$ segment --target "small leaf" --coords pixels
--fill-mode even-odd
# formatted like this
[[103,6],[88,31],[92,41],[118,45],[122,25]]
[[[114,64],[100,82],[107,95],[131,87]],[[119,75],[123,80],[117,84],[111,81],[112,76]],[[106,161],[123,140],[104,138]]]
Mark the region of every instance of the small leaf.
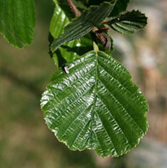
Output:
[[95,27],[99,25],[111,12],[113,8],[114,4],[113,4],[106,2],[99,6],[95,6],[90,8],[89,10],[84,13],[79,17],[77,19],[73,20],[73,22],[66,27],[65,26],[65,31],[63,35],[53,41],[53,43],[51,47],[52,52],[56,51],[60,46],[66,42],[73,41],[71,40],[77,39],[82,37],[91,31],[93,27]]
[[113,11],[112,11],[110,16],[114,17],[112,16],[118,16],[121,12],[125,11],[130,1],[131,0],[117,0],[117,1],[114,7]]
[[87,10],[88,9],[87,6],[87,2],[85,0],[81,0],[79,1],[73,0],[74,3],[77,8],[81,10]]
[[[50,28],[50,32],[53,38],[57,38],[59,36],[63,33],[63,30],[65,26],[66,25],[70,22],[70,18],[68,14],[68,17],[62,8],[61,8],[57,2],[56,0],[55,3],[55,8],[53,16],[51,21]],[[75,51],[68,51],[68,53],[66,48],[60,47],[58,52],[52,54],[52,58],[53,58],[55,63],[57,67],[62,66],[67,60],[67,62],[74,59],[78,57],[77,50]],[[81,45],[78,39],[75,40],[70,42],[68,42],[63,46],[66,47],[71,47],[71,48],[76,46],[80,46]]]
[[126,13],[121,15],[121,16],[117,18],[112,20],[108,25],[116,31],[120,33],[127,34],[132,34],[141,29],[145,27],[147,23],[147,18],[144,14],[139,11],[132,10],[134,11],[128,12]]
[[[110,15],[110,16],[114,17],[112,16],[117,16],[118,15],[122,12],[125,11],[130,1],[131,0],[116,0],[115,6],[114,7]],[[88,6],[93,5],[98,5],[103,2],[105,1],[103,0],[89,0],[88,5]],[[113,0],[104,0],[108,2],[113,2]]]
[[[90,35],[89,37],[85,37],[81,38],[81,40],[76,39],[72,41],[66,43],[58,49],[55,53],[51,53],[51,57],[53,58],[55,63],[57,67],[59,67],[66,63],[75,59],[92,49],[92,43]],[[60,6],[58,2],[55,0],[54,1],[56,6],[55,7],[54,13],[51,21],[50,28],[50,33],[53,38],[56,38],[62,34],[63,32],[64,27],[69,23],[72,17],[73,16],[71,16],[64,11],[65,5],[63,6],[62,2],[61,2]],[[62,5],[63,7],[63,9],[62,10]]]
[[35,26],[35,9],[34,0],[0,0],[0,31],[5,38],[6,38],[8,42],[17,47],[22,48],[26,45],[30,45],[32,43],[33,35],[33,30]]
[[146,100],[137,86],[131,81],[131,77],[128,71],[123,66],[110,56],[100,51],[92,51],[87,53],[82,57],[68,64],[67,65],[70,74],[66,74],[64,70],[60,69],[52,76],[51,81],[43,95],[41,101],[41,106],[46,123],[51,131],[53,131],[59,141],[64,142],[70,149],[74,150],[95,149],[99,155],[104,157],[109,156],[118,156],[123,154],[135,147],[146,132],[148,127],[146,116],[148,109],[148,105]]
[[70,7],[68,5],[67,0],[53,0],[56,6],[57,4],[65,14],[67,18],[71,21],[71,20],[74,16],[74,15],[71,11]]

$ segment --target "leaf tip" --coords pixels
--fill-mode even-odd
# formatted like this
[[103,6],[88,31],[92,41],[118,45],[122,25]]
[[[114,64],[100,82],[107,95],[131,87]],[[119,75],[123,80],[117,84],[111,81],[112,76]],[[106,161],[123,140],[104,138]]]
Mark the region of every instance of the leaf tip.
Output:
[[93,47],[95,52],[97,53],[99,50],[99,49],[96,43],[94,41],[93,43]]

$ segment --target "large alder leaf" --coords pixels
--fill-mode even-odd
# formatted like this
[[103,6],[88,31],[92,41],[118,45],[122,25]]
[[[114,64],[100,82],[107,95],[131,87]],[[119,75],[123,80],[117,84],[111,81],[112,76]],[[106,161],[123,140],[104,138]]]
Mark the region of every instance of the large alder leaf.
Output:
[[66,74],[63,69],[60,69],[52,76],[51,81],[43,95],[41,101],[41,107],[44,114],[44,118],[50,130],[55,134],[59,141],[63,142],[72,150],[83,150],[86,148],[91,149],[95,149],[99,155],[104,157],[109,156],[118,156],[123,154],[135,147],[146,132],[148,126],[146,116],[147,111],[148,113],[148,105],[146,100],[137,86],[132,82],[130,73],[119,63],[113,58],[103,52],[97,51],[92,51],[87,53],[82,57],[66,65],[69,69],[69,74]]
[[147,23],[147,18],[144,14],[139,11],[137,11],[133,10],[133,11],[125,13],[126,14],[119,15],[121,16],[117,18],[112,20],[112,21],[107,24],[116,31],[120,33],[127,34],[132,34],[141,29],[145,27]]
[[0,31],[5,38],[6,38],[8,42],[17,47],[22,48],[26,45],[30,45],[32,43],[33,35],[33,30],[35,26],[35,9],[34,0],[0,0]]
[[52,45],[51,48],[52,52],[56,51],[61,45],[67,42],[71,41],[75,39],[78,39],[89,33],[92,29],[94,27],[99,26],[99,25],[111,12],[113,8],[114,4],[107,2],[105,2],[99,6],[94,6],[84,13],[79,17],[78,18],[73,20],[73,22],[66,27],[65,28],[64,34],[54,40]]

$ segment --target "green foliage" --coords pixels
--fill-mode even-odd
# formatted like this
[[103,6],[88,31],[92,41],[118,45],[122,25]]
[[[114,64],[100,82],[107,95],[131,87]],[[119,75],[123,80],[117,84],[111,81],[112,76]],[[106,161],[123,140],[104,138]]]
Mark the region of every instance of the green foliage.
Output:
[[[63,32],[63,28],[70,22],[70,18],[71,18],[69,15],[67,16],[63,9],[60,7],[58,3],[54,4],[56,5],[53,16],[51,21],[50,28],[50,33],[54,39],[61,35]],[[78,39],[71,41],[66,43],[64,46],[59,48],[57,52],[52,54],[52,56],[54,60],[57,67],[61,66],[64,62],[72,60],[78,57],[77,50],[73,51],[74,50],[66,52],[68,48],[72,48],[76,46],[81,46],[81,44]]]
[[126,14],[123,14],[119,17],[115,19],[111,20],[112,21],[107,24],[116,31],[120,33],[127,34],[132,34],[141,29],[145,27],[147,23],[147,19],[145,15],[146,14],[144,14],[139,11],[137,11],[133,10],[133,11],[125,13]]
[[[116,0],[116,3],[113,10],[110,15],[110,16],[114,17],[112,16],[118,16],[121,12],[125,11],[127,7],[129,2],[131,1],[129,0]],[[104,0],[87,0],[88,1],[84,1],[84,5],[88,7],[92,5],[99,5],[104,2]],[[105,0],[107,2],[113,3],[115,1],[113,0]],[[78,0],[80,1],[82,0]]]
[[99,26],[99,25],[111,12],[113,8],[114,4],[115,3],[109,3],[105,2],[100,5],[101,6],[92,7],[87,11],[82,14],[81,16],[74,20],[73,20],[71,24],[69,24],[65,27],[64,34],[54,40],[53,43],[51,47],[51,51],[53,52],[57,50],[60,46],[66,42],[74,40],[82,37],[87,34],[91,31],[93,27]]
[[41,104],[45,120],[49,128],[54,132],[58,139],[66,144],[70,149],[75,150],[94,149],[102,156],[118,156],[128,151],[138,144],[141,137],[146,133],[147,127],[147,121],[145,116],[148,109],[147,102],[137,86],[131,81],[131,77],[128,71],[119,63],[110,56],[100,51],[90,51],[80,58],[68,64],[67,65],[70,73],[66,74],[63,69],[60,69],[52,76],[51,81],[42,97]]
[[35,11],[34,0],[0,0],[0,31],[4,37],[8,40],[8,42],[17,47],[22,48],[26,45],[30,45],[32,43],[33,35],[33,31],[35,24]]
[[[55,4],[55,8],[50,26],[50,53],[53,58],[58,69],[56,73],[52,76],[51,81],[41,99],[41,106],[45,120],[48,126],[55,134],[58,139],[66,144],[70,149],[74,150],[95,149],[99,155],[104,157],[109,156],[119,156],[125,153],[135,147],[146,132],[148,127],[146,116],[148,109],[148,105],[144,97],[138,87],[132,81],[130,74],[122,65],[112,58],[111,54],[112,50],[112,37],[110,38],[105,24],[120,33],[131,34],[140,29],[145,27],[147,23],[147,19],[144,14],[138,11],[133,11],[120,15],[120,13],[126,10],[129,0],[73,0],[74,4],[81,10],[81,15],[73,20],[74,15],[71,11],[66,0],[53,0]],[[33,29],[35,24],[35,13],[33,0],[0,0],[0,31],[11,44],[21,48],[32,42]],[[89,51],[93,49],[92,44],[94,44],[94,51]],[[111,44],[111,51],[104,50],[109,49]]]
[[129,0],[117,0],[116,4],[111,14],[112,18],[114,16],[118,16],[121,12],[125,11],[127,7],[129,2],[131,1]]
[[[137,86],[131,81],[131,77],[126,69],[108,54],[97,50],[97,45],[95,50],[87,53],[80,57],[79,51],[83,50],[83,46],[85,47],[90,46],[91,42],[88,36],[82,38],[95,27],[101,29],[103,22],[108,16],[115,16],[125,10],[129,1],[117,1],[109,1],[105,2],[101,1],[84,1],[84,6],[89,8],[79,17],[70,22],[71,18],[67,14],[63,13],[63,8],[59,9],[57,0],[55,11],[59,10],[65,16],[61,16],[57,13],[53,15],[50,32],[55,39],[51,46],[51,51],[56,55],[58,49],[60,54],[67,63],[65,67],[60,69],[52,76],[51,81],[43,95],[41,101],[41,106],[45,120],[50,130],[54,132],[59,141],[64,142],[70,149],[75,150],[94,149],[102,156],[119,156],[135,147],[146,132],[148,126],[146,116],[147,111],[148,113],[148,105],[146,100]],[[108,25],[115,30],[121,33],[131,34],[145,26],[147,18],[143,14],[138,11],[133,11],[120,15],[118,18],[110,19],[104,23]],[[73,53],[68,52],[67,48],[71,47],[68,41],[75,42],[79,37],[82,40],[78,41],[78,48],[74,48]],[[67,24],[68,23],[64,30],[64,35],[62,30],[58,26],[62,27]],[[70,60],[68,54],[74,55]],[[94,35],[92,39],[96,41]],[[66,47],[62,47],[63,43]],[[102,36],[102,41],[105,40]],[[68,17],[67,21],[64,20]],[[78,2],[74,2],[78,5]]]

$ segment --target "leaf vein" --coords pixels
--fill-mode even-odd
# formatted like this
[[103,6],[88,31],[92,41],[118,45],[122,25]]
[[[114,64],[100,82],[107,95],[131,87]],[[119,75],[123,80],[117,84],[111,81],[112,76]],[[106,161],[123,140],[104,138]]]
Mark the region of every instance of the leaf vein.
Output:
[[112,96],[116,101],[123,109],[126,113],[133,121],[139,129],[143,132],[143,131],[137,123],[129,113],[128,111],[123,104],[123,103],[120,102],[116,97],[105,85],[102,81],[102,80],[99,79],[99,80],[105,88]]
[[[72,119],[74,120],[69,124],[65,130],[65,131],[60,138],[61,139],[70,128],[72,125],[78,118],[79,117],[93,104],[89,104],[91,105],[86,106],[80,114],[79,112],[77,116],[74,116],[76,117]],[[81,98],[83,95],[80,96],[80,97]],[[89,91],[88,89],[87,91]],[[79,105],[79,107],[80,107],[80,106]],[[77,106],[77,108],[78,108],[78,107]],[[68,119],[67,118],[67,120],[68,120]]]
[[112,144],[117,154],[118,154],[118,152],[116,148],[116,146],[113,142],[110,136],[108,131],[104,125],[103,122],[100,117],[97,111],[96,110],[96,115],[97,113],[98,117],[100,120],[103,126],[102,129],[103,127],[103,129],[106,133],[110,140],[110,144]]

